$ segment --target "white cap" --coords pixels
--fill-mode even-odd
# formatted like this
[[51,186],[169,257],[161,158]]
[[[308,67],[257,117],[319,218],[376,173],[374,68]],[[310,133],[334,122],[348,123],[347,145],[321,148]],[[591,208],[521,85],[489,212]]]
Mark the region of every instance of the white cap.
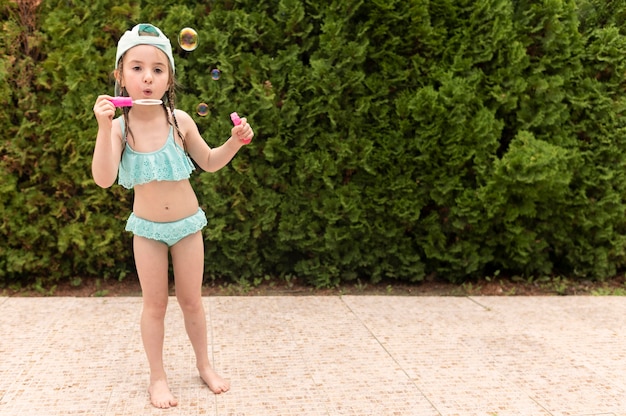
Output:
[[175,70],[174,60],[170,41],[163,33],[160,29],[150,24],[143,23],[135,26],[129,31],[126,31],[123,36],[119,39],[116,56],[115,68],[118,68],[119,62],[125,52],[135,46],[142,45],[152,45],[163,51],[169,59],[173,73]]

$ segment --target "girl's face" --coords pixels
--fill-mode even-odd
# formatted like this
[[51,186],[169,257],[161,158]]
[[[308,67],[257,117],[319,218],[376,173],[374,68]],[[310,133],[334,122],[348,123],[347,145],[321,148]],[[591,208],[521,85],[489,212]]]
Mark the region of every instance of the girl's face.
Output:
[[120,85],[126,89],[130,97],[134,99],[162,99],[170,86],[170,74],[169,61],[165,53],[156,47],[151,45],[138,45],[128,50],[124,55],[122,65],[122,71],[120,75]]

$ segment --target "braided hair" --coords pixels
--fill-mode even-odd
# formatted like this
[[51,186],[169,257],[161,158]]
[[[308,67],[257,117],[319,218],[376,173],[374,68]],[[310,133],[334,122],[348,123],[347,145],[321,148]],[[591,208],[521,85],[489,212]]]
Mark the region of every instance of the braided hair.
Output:
[[[185,137],[179,127],[178,122],[176,118],[175,111],[175,96],[176,82],[174,81],[171,85],[166,94],[167,100],[164,100],[162,105],[166,113],[166,118],[168,115],[168,107],[166,107],[166,101],[169,106],[169,112],[171,115],[173,122],[173,126],[176,131],[182,142],[184,151],[187,152]],[[169,116],[168,118],[168,122],[171,126],[171,122],[169,122]],[[173,78],[173,73],[171,75]]]

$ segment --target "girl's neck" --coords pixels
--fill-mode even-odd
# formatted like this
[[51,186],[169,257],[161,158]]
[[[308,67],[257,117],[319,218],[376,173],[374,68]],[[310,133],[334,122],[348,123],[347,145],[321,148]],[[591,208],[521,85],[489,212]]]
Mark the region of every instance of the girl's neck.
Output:
[[[165,114],[163,107],[159,105],[147,106],[142,105],[138,105],[132,107],[129,111],[129,117],[130,117],[139,121],[150,121],[157,120],[164,116]],[[169,109],[168,111],[169,115]]]

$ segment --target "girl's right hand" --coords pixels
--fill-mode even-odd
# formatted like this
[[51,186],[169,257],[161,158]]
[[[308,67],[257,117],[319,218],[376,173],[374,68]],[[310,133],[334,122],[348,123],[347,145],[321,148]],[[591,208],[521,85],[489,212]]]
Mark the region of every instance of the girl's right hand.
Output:
[[105,127],[112,128],[112,121],[116,110],[114,104],[110,100],[112,97],[108,95],[99,95],[94,105],[93,110],[98,123],[99,127]]

